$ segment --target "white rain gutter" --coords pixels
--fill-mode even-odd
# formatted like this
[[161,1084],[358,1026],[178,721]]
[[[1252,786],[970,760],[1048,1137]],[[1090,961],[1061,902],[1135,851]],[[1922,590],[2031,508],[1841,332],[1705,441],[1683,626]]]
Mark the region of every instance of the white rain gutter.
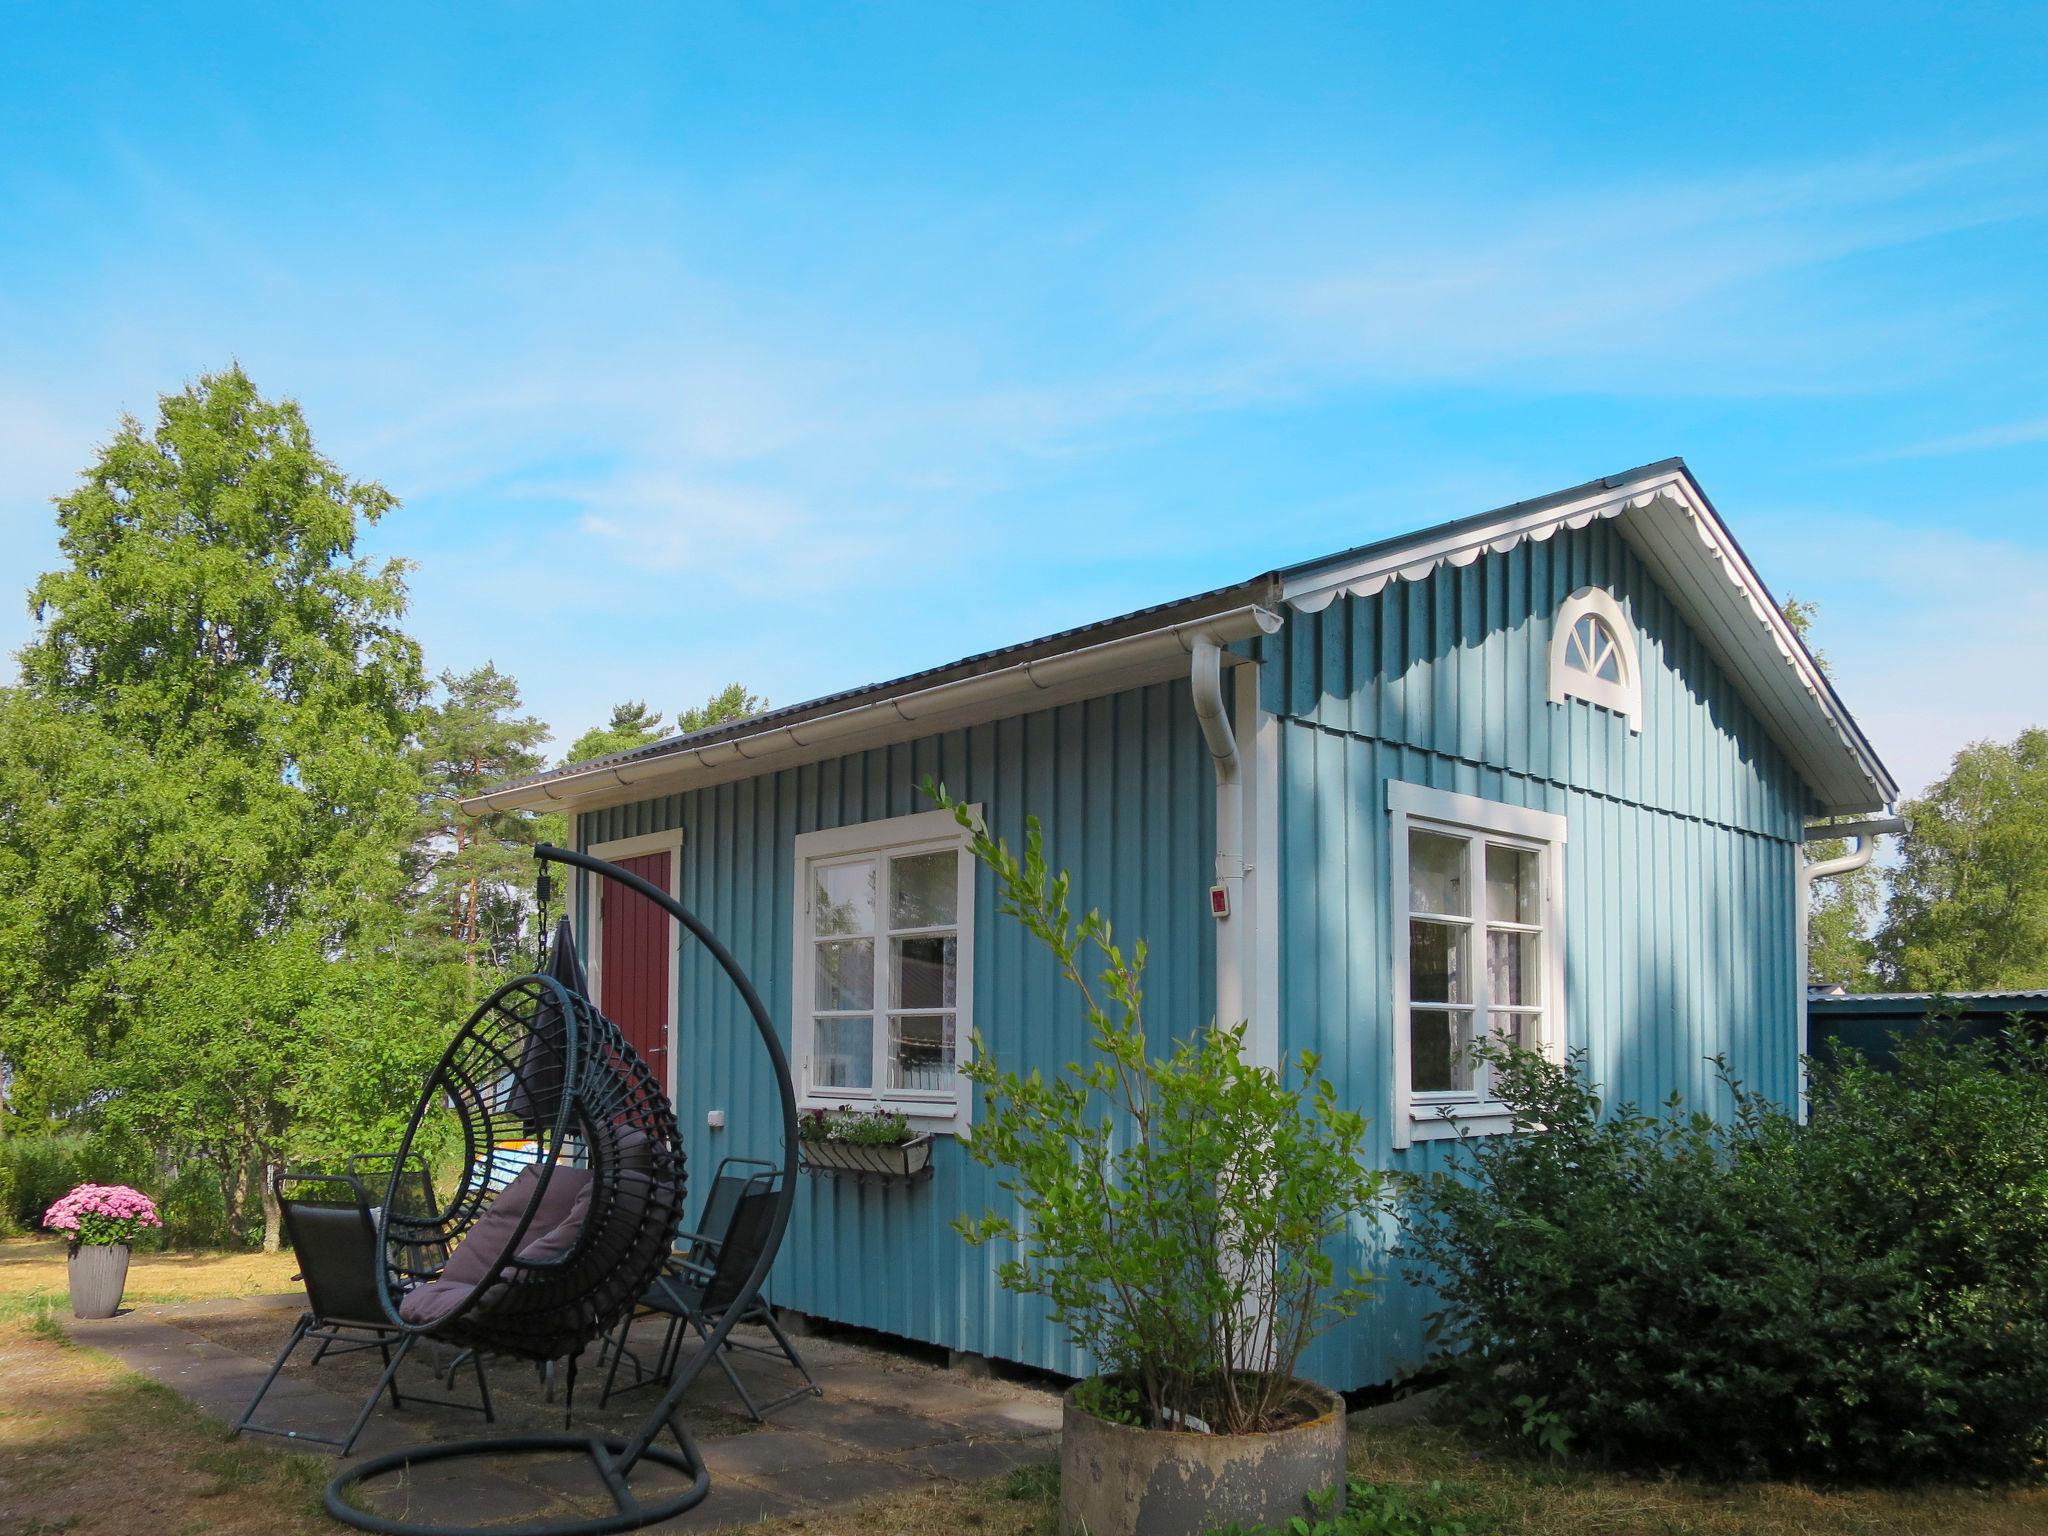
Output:
[[1875,841],[1878,836],[1903,832],[1907,826],[1901,818],[1887,816],[1837,824],[1817,824],[1806,827],[1802,839],[1809,843],[1845,838],[1851,842],[1851,848],[1840,857],[1804,866],[1804,877],[1807,883],[1859,870],[1870,864],[1875,851]]
[[1215,1003],[1217,1023],[1228,1027],[1245,1021],[1242,959],[1238,937],[1245,866],[1243,858],[1244,787],[1242,763],[1225,696],[1222,647],[1207,637],[1198,639],[1192,653],[1190,681],[1194,708],[1213,762],[1216,780],[1215,878],[1223,894],[1220,910],[1212,906],[1217,918],[1215,953]]
[[1279,630],[1281,617],[1263,606],[1249,604],[1234,609],[845,708],[782,725],[771,724],[700,746],[628,761],[592,765],[525,784],[488,791],[460,802],[469,814],[506,808],[583,808],[748,777],[940,731],[968,726],[1180,676],[1201,643],[1217,647]]

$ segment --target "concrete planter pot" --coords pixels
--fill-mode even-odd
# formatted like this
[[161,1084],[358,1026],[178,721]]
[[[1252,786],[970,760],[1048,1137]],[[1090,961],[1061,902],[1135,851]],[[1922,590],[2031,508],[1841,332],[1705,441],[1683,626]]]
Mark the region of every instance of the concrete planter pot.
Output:
[[80,1245],[72,1248],[68,1256],[68,1275],[71,1306],[75,1317],[81,1319],[103,1319],[113,1317],[119,1308],[130,1258],[130,1245],[124,1243]]
[[802,1159],[807,1171],[890,1182],[906,1182],[929,1174],[932,1136],[926,1132],[905,1143],[893,1145],[870,1145],[824,1140],[800,1141]]
[[1346,1477],[1346,1415],[1342,1398],[1312,1383],[1298,1383],[1303,1394],[1317,1405],[1313,1416],[1296,1426],[1268,1433],[1225,1436],[1136,1428],[1103,1420],[1076,1407],[1073,1389],[1063,1399],[1060,1506],[1061,1536],[1197,1536],[1233,1522],[1278,1527],[1308,1510],[1308,1496],[1334,1490],[1340,1509]]

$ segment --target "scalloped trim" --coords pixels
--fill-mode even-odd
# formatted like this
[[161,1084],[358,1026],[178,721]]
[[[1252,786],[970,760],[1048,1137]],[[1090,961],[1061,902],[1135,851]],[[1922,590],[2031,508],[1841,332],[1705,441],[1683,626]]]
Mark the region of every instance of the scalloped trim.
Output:
[[1898,790],[1857,728],[1835,701],[1808,653],[1768,597],[1768,593],[1733,540],[1681,476],[1673,475],[1592,501],[1534,514],[1433,547],[1425,544],[1416,552],[1396,551],[1319,580],[1312,575],[1289,583],[1283,600],[1298,613],[1319,614],[1340,596],[1372,597],[1397,582],[1423,580],[1445,566],[1464,569],[1486,554],[1507,554],[1525,542],[1545,542],[1562,530],[1577,530],[1631,513],[1653,514],[1661,504],[1685,520],[1702,551],[1746,604],[1757,628],[1781,660],[1790,667],[1809,700],[1882,805],[1890,805]]

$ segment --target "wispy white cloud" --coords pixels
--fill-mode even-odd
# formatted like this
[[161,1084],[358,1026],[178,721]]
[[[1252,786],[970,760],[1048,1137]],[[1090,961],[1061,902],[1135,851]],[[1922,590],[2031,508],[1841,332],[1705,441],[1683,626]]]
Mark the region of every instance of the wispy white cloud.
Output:
[[1174,292],[1179,315],[1269,354],[1272,373],[1295,381],[1348,377],[1388,384],[1456,383],[1680,395],[1858,393],[1911,379],[1954,346],[1957,323],[1975,319],[1965,301],[1926,297],[1905,308],[1827,275],[1848,261],[2048,209],[2037,146],[1998,142],[1943,156],[1879,156],[1717,177],[1579,188],[1565,194],[1433,195],[1361,203],[1333,187],[1312,198],[1300,184],[1233,204],[1204,236]]
[[1967,454],[2027,445],[2048,441],[2048,415],[2038,418],[1985,427],[1957,434],[1932,439],[1891,450],[1876,456],[1883,460],[1904,460]]
[[[87,458],[118,410],[238,354],[266,388],[300,394],[328,451],[409,500],[379,541],[422,558],[419,623],[450,660],[482,659],[500,614],[517,611],[548,644],[588,657],[628,604],[667,600],[679,612],[801,599],[844,643],[760,649],[779,697],[861,679],[903,664],[902,635],[925,662],[1162,595],[1117,584],[1197,545],[1241,575],[1237,553],[1283,531],[1289,509],[1255,506],[1226,529],[1186,527],[1172,495],[1145,482],[1141,454],[1229,413],[1281,412],[1357,386],[1647,395],[1851,394],[1946,367],[1967,351],[1970,314],[1941,295],[1902,304],[1840,277],[1856,259],[2041,208],[2039,157],[1999,143],[1944,157],[1903,155],[1536,194],[1263,179],[1141,223],[990,194],[969,209],[915,202],[857,223],[842,191],[779,186],[775,196],[810,212],[798,253],[750,261],[744,209],[618,180],[460,234],[372,224],[300,252],[267,231],[235,227],[134,150],[136,265],[110,267],[70,311],[16,329],[0,371],[0,514],[13,531],[47,528],[46,501]],[[678,623],[640,641],[644,671],[729,670],[713,625]],[[565,723],[595,718],[607,702],[552,662],[532,664],[536,700]],[[1016,558],[1063,554],[1072,574],[963,584]],[[1456,465],[1481,505],[1541,489]],[[1095,502],[1074,493],[1079,478],[1104,466],[1123,491]],[[204,260],[181,267],[157,257],[195,240]]]

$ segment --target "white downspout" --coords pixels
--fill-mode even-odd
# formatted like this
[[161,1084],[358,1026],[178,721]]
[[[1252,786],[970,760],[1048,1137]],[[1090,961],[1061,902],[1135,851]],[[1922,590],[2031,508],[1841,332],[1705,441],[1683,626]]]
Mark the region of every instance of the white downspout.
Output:
[[1815,824],[1805,827],[1802,841],[1815,842],[1846,838],[1850,844],[1848,851],[1836,858],[1808,864],[1802,860],[1801,879],[1797,895],[1797,915],[1800,964],[1798,1004],[1799,1067],[1798,1072],[1799,1117],[1803,1123],[1808,1112],[1808,1073],[1806,1063],[1811,1047],[1809,1028],[1809,997],[1811,985],[1809,923],[1814,882],[1854,872],[1868,866],[1874,856],[1877,836],[1905,831],[1905,821],[1896,817],[1883,817],[1835,825]]
[[1217,1023],[1234,1026],[1246,1020],[1241,949],[1238,937],[1245,871],[1242,842],[1244,785],[1242,764],[1223,685],[1222,647],[1206,636],[1196,638],[1191,653],[1191,688],[1194,708],[1213,762],[1216,777],[1215,884],[1223,891],[1223,914],[1218,918],[1215,945],[1215,992]]

